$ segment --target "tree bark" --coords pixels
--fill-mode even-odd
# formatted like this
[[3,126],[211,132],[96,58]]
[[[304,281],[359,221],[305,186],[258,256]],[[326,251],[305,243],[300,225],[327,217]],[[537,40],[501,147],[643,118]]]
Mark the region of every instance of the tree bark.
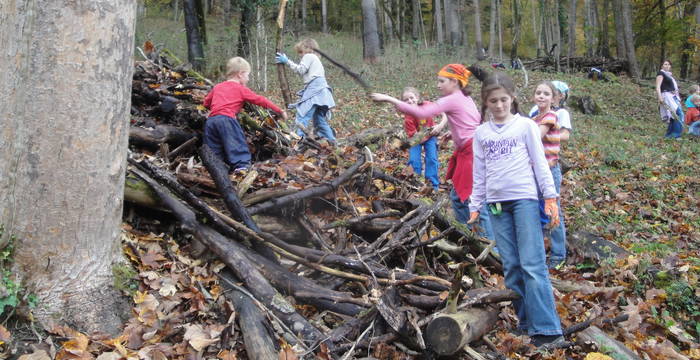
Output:
[[611,0],[613,3],[613,10],[615,26],[616,50],[616,54],[619,59],[627,59],[627,51],[625,39],[624,28],[624,23],[622,15],[622,0]]
[[223,0],[222,4],[223,12],[223,23],[225,27],[227,27],[231,26],[232,22],[232,6],[231,1],[233,0]]
[[479,0],[473,0],[474,12],[475,39],[476,53],[477,60],[482,60],[486,58],[486,55],[484,51],[481,27],[481,8]]
[[498,319],[498,311],[492,308],[488,307],[486,308],[473,308],[452,314],[442,314],[431,321],[428,325],[425,331],[425,335],[426,345],[437,354],[442,356],[454,354],[462,349],[471,342],[479,339],[491,330]]
[[610,0],[603,0],[603,16],[599,19],[601,23],[599,27],[600,31],[599,38],[599,55],[606,58],[610,58],[611,54],[610,52],[609,37],[609,24],[608,17],[609,19]]
[[[255,8],[247,1],[240,1],[240,19],[238,39],[237,50],[239,56],[246,58],[250,58],[251,51],[250,46],[250,29],[251,29],[255,14]],[[193,0],[185,0],[189,2]]]
[[455,47],[463,45],[463,38],[460,19],[459,8],[456,3],[456,0],[444,0],[445,22],[446,26],[446,30],[448,41],[451,46]]
[[520,29],[521,25],[522,17],[520,6],[520,0],[512,0],[513,20],[513,36],[512,41],[511,52],[510,56],[511,60],[515,60],[518,56],[518,47],[520,39]]
[[120,230],[128,132],[136,2],[127,0],[77,2],[68,0],[3,2],[0,14],[0,41],[3,45],[0,67],[0,80],[11,89],[0,103],[0,116],[3,122],[0,140],[0,223],[4,225],[6,235],[16,235],[13,273],[17,274],[27,290],[37,296],[39,304],[32,312],[42,326],[70,321],[71,325],[87,332],[99,330],[117,334],[128,306],[113,287],[112,265],[120,259]]
[[327,1],[329,0],[321,0],[321,5],[322,25],[322,32],[327,34],[328,32],[327,11]]
[[568,33],[568,58],[574,57],[576,53],[576,33],[577,21],[576,16],[577,4],[577,0],[570,0],[569,6],[568,21],[569,30]]
[[442,0],[434,0],[434,9],[433,13],[436,35],[436,40],[437,44],[444,44],[444,32],[442,16],[442,11],[441,6]]
[[496,40],[497,36],[496,31],[496,18],[497,14],[498,0],[491,0],[490,8],[489,29],[489,36],[488,57],[494,58],[496,54]]
[[188,60],[196,70],[200,71],[204,68],[205,64],[204,52],[202,42],[203,39],[200,33],[201,26],[200,28],[197,10],[197,0],[184,0],[184,14],[188,48]]
[[636,56],[636,52],[634,40],[633,25],[630,0],[621,0],[623,26],[625,42],[626,45],[627,59],[629,66],[631,77],[638,80],[641,76],[639,65]]
[[[291,93],[289,83],[286,74],[285,64],[276,64],[277,72],[281,90],[286,107],[287,106],[292,103]],[[282,52],[282,38],[284,30],[284,26],[286,10],[287,0],[280,0],[280,4],[277,19],[276,48],[276,52]]]
[[502,0],[497,0],[498,5],[497,8],[497,27],[498,37],[499,61],[503,61],[503,48],[502,27],[502,16],[501,14]]
[[413,12],[412,19],[412,39],[417,42],[420,38],[420,27],[422,14],[421,7],[421,0],[412,0],[412,8]]
[[301,26],[302,32],[305,32],[306,30],[307,10],[307,0],[302,0],[301,3]]
[[363,36],[362,38],[363,42],[363,60],[368,63],[374,63],[378,62],[380,54],[380,48],[377,24],[377,13],[375,0],[362,0]]
[[584,19],[584,33],[586,41],[586,56],[590,57],[594,57],[597,55],[596,52],[597,28],[598,26],[597,22],[596,9],[596,5],[595,0],[584,0],[584,4],[585,10],[586,15]]

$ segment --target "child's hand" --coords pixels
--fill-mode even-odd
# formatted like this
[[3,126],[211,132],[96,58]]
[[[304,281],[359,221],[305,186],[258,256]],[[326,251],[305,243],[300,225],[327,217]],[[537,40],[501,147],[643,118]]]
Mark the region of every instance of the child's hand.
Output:
[[373,100],[377,102],[389,102],[392,98],[393,97],[384,94],[378,93],[372,93],[370,96],[372,99]]
[[479,220],[480,212],[476,211],[477,212],[472,212],[470,213],[470,217],[467,223],[468,224],[474,224],[479,222]]
[[545,206],[544,211],[546,215],[550,218],[550,228],[556,228],[559,224],[559,209],[557,203],[557,198],[551,198],[549,199],[545,199]]

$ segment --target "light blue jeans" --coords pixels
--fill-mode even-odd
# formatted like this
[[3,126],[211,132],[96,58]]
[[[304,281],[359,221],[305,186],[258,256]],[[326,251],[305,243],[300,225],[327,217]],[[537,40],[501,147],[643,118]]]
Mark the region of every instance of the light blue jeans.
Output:
[[545,261],[546,257],[541,226],[539,219],[539,205],[537,200],[525,199],[501,202],[502,212],[498,215],[490,215],[500,256],[504,267],[505,285],[519,294],[522,298],[512,302],[519,319],[519,327],[530,335],[562,335],[560,320],[556,310],[552,288],[547,267]]
[[678,120],[670,117],[669,122],[665,136],[665,138],[680,138],[682,133],[684,120],[684,114],[678,98],[674,97],[674,99],[678,105],[676,111],[677,117],[678,115]]
[[[313,124],[316,135],[327,139],[334,142],[336,140],[332,129],[328,123],[328,118],[330,118],[330,112],[328,106],[321,106],[315,105],[303,116],[299,116],[297,112],[296,122],[304,126],[307,130],[311,130],[309,127],[309,121],[313,118]],[[299,128],[296,133],[301,137],[305,136],[304,132]]]
[[430,181],[434,188],[437,188],[439,184],[438,171],[438,158],[437,137],[430,137],[425,143],[416,145],[410,148],[409,153],[409,160],[408,162],[412,167],[418,176],[422,175],[422,150],[425,149],[425,178]]
[[694,122],[689,126],[688,133],[692,135],[699,136],[700,136],[700,120]]
[[[455,215],[456,220],[461,223],[466,225],[470,217],[469,204],[469,198],[462,202],[453,187],[450,193],[450,199]],[[488,206],[484,205],[480,212],[479,222],[476,227],[477,233],[480,236],[494,241],[494,233],[491,222],[491,217],[489,211]],[[474,230],[473,225],[470,225],[470,229]]]
[[[566,229],[564,221],[564,216],[560,201],[561,196],[557,199],[557,203],[559,210],[559,214],[560,224],[555,228],[548,230],[550,235],[551,242],[550,251],[550,262],[557,263],[565,260],[567,255],[566,246]],[[557,193],[561,194],[562,173],[559,163],[550,169],[553,177],[554,183]]]

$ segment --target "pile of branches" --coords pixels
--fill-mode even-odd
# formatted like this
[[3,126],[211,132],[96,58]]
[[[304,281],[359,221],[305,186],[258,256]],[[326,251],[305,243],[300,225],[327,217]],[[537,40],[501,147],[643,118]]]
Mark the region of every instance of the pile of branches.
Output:
[[[273,359],[280,353],[279,343],[289,344],[298,358],[354,358],[361,350],[380,358],[411,358],[417,354],[436,355],[469,354],[473,359],[503,358],[502,349],[486,336],[501,322],[501,330],[515,318],[508,307],[502,309],[498,303],[518,299],[518,294],[502,287],[502,267],[489,240],[480,238],[453,219],[449,211],[447,192],[434,192],[400,169],[405,155],[393,139],[402,142],[394,129],[372,129],[347,138],[335,147],[310,135],[301,140],[293,135],[286,126],[259,109],[249,108],[240,115],[256,162],[246,174],[229,174],[229,168],[201,142],[201,131],[206,112],[199,103],[210,87],[189,77],[187,73],[152,61],[137,63],[134,78],[134,102],[129,165],[125,197],[132,204],[165,212],[169,223],[178,227],[194,258],[222,262],[227,268],[218,274],[227,296],[236,309],[248,359]],[[556,281],[553,285],[562,292],[583,291],[588,295],[618,293],[622,288],[599,288],[589,281]],[[572,325],[566,333],[584,330],[602,321],[602,312],[600,317]],[[581,341],[626,348],[612,339],[601,344],[601,331]],[[526,343],[509,343],[510,350],[526,354],[535,350]],[[628,320],[626,314],[607,323]],[[140,216],[157,216],[149,210]]]
[[[628,64],[626,60],[615,59],[603,57],[574,57],[560,56],[559,63],[562,68],[568,67],[570,71],[581,72],[587,72],[594,67],[606,72],[617,74],[628,72]],[[527,70],[550,72],[556,71],[556,59],[552,56],[546,56],[533,59],[523,60],[523,64]]]

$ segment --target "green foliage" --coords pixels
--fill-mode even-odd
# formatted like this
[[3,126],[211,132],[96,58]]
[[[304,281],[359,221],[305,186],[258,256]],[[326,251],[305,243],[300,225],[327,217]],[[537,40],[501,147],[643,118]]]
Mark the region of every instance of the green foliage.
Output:
[[114,281],[113,279],[113,284],[116,289],[121,291],[131,296],[138,290],[138,283],[137,271],[133,267],[128,264],[123,263],[113,264],[112,270]]
[[[12,314],[17,307],[21,305],[27,305],[30,309],[36,307],[38,303],[37,297],[33,294],[28,293],[19,281],[16,274],[11,271],[14,253],[14,246],[16,239],[14,235],[10,235],[4,248],[0,252],[0,314]],[[4,236],[5,230],[3,225],[0,225],[0,239]]]

